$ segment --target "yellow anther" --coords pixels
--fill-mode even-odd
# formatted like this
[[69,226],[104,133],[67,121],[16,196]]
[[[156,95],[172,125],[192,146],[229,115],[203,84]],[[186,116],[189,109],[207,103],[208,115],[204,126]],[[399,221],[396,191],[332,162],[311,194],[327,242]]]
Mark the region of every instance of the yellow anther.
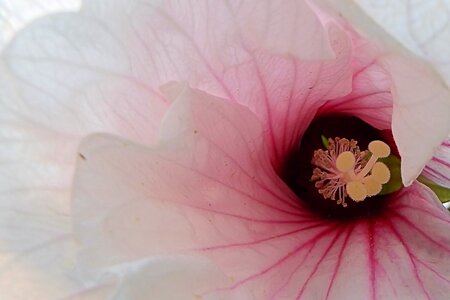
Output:
[[385,143],[381,141],[377,140],[370,142],[368,146],[369,151],[374,155],[379,158],[383,158],[389,156],[390,154],[390,147]]
[[384,163],[380,162],[376,162],[373,167],[371,171],[371,176],[381,184],[383,184],[387,183],[390,179],[390,171],[389,169]]
[[356,141],[345,139],[336,138],[328,140],[327,150],[320,149],[315,151],[312,162],[317,168],[313,169],[312,181],[316,181],[315,186],[320,194],[326,199],[335,200],[338,205],[347,206],[345,201],[348,196],[355,202],[362,202],[368,197],[378,195],[382,190],[382,185],[386,183],[390,180],[390,169],[383,163],[376,160],[390,155],[390,147],[385,143],[378,140],[372,141],[368,146],[371,156],[367,161],[367,151],[360,151]]
[[344,173],[354,169],[355,164],[356,160],[354,155],[355,154],[349,151],[344,151],[346,152],[343,152],[337,157],[336,162],[336,168],[340,171]]
[[356,202],[363,201],[368,195],[367,189],[366,188],[362,182],[358,181],[352,181],[346,184],[346,190],[351,199],[355,201]]
[[367,191],[367,195],[370,196],[374,196],[380,193],[382,189],[382,184],[376,179],[372,177],[374,176],[367,176],[362,181]]

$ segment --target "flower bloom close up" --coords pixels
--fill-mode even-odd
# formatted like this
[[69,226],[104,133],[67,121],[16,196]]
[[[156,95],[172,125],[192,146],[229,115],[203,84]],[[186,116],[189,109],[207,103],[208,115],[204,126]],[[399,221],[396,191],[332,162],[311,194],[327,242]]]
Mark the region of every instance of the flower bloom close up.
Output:
[[[6,266],[0,279],[0,287],[8,291],[10,299],[25,299],[23,286],[36,298],[103,299],[281,299],[443,299],[450,293],[450,215],[433,192],[415,179],[421,174],[448,188],[448,164],[445,139],[450,131],[450,101],[448,88],[426,64],[411,55],[369,23],[348,2],[344,10],[328,1],[145,1],[86,1],[79,12],[53,15],[40,20],[23,30],[3,51],[0,64],[1,138],[8,148],[1,151],[4,173],[10,176],[1,183],[5,193],[2,238],[7,255],[0,257]],[[402,160],[398,171],[385,160],[394,155]],[[397,180],[403,187],[386,193],[386,185]]]

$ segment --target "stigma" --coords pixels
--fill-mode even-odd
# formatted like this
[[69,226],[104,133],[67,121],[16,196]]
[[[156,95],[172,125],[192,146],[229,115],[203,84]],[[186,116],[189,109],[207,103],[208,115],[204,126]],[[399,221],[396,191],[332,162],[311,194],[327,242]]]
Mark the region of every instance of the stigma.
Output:
[[315,186],[320,194],[326,199],[330,199],[336,201],[339,206],[348,207],[346,201],[349,197],[352,201],[359,202],[364,201],[367,197],[371,197],[379,194],[382,190],[382,185],[386,183],[390,180],[390,169],[382,162],[377,160],[389,156],[391,151],[388,145],[382,141],[376,140],[369,143],[368,150],[361,151],[357,144],[357,141],[337,137],[334,139],[329,138],[326,150],[320,149],[314,151],[313,157],[311,163],[316,167],[313,171],[311,180],[315,182]]

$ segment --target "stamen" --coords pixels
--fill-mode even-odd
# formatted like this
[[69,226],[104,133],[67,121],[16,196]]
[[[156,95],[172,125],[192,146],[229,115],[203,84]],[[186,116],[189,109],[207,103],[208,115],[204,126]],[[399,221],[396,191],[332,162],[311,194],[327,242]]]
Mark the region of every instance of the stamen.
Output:
[[376,140],[369,143],[368,148],[371,153],[376,156],[380,158],[384,158],[389,156],[390,154],[390,147],[385,143],[381,141],[377,140]]
[[371,171],[371,174],[376,180],[382,184],[383,184],[387,183],[390,179],[390,171],[389,169],[384,163],[380,162],[376,162],[373,167]]
[[339,155],[336,161],[336,166],[339,171],[343,172],[347,172],[354,168],[354,167],[356,160],[353,153],[349,151],[346,151]]
[[368,197],[369,196],[374,196],[380,193],[382,189],[382,184],[373,177],[373,175],[371,175],[364,178],[363,178],[362,182],[366,188]]
[[362,182],[356,181],[350,181],[346,186],[346,190],[351,199],[357,202],[362,201],[369,195],[365,186]]
[[380,158],[384,158],[390,155],[390,148],[386,143],[377,140],[370,143],[368,147],[371,154],[370,158],[367,162],[367,151],[360,151],[355,140],[342,139],[338,138],[328,140],[327,150],[320,149],[315,151],[312,161],[313,165],[318,166],[313,170],[312,181],[316,181],[315,186],[320,194],[326,199],[336,200],[339,205],[346,207],[345,201],[348,195],[355,202],[363,201],[368,197],[374,196],[380,193],[382,189],[382,184],[387,183],[390,179],[390,170],[384,163],[376,161]]

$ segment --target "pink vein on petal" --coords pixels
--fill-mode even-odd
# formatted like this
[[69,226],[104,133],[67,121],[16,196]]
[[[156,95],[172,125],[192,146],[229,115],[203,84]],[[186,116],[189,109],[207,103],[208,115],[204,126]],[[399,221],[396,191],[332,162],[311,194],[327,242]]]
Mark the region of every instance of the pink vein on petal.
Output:
[[[327,225],[324,221],[320,223],[316,223],[315,225],[308,226],[303,228],[297,229],[284,233],[271,236],[270,236],[266,238],[253,241],[249,242],[220,245],[196,249],[194,250],[203,251],[207,251],[222,250],[230,248],[245,246],[249,246],[254,245],[284,237],[294,235],[303,231],[306,230],[324,226]],[[311,221],[309,222],[313,222],[315,221]]]
[[350,226],[347,232],[346,236],[339,253],[336,264],[335,268],[331,277],[327,291],[326,298],[326,300],[328,300],[331,291],[334,283],[334,281],[341,265],[343,255],[346,247],[347,247],[348,241],[354,228],[354,226]]
[[407,253],[409,257],[410,261],[413,266],[414,270],[414,275],[421,288],[423,292],[427,297],[428,299],[432,299],[426,290],[422,280],[421,280],[414,257],[410,250],[408,246],[405,242],[403,238],[399,233],[393,224],[391,220],[386,220],[389,227],[394,234],[402,245],[404,249]]
[[278,166],[280,163],[280,159],[277,146],[276,145],[276,141],[273,128],[273,123],[272,112],[269,98],[266,85],[262,76],[261,71],[259,68],[255,58],[254,53],[250,52],[249,50],[245,49],[250,56],[252,60],[256,73],[258,80],[263,91],[266,110],[267,116],[267,122],[270,138],[270,144],[274,154],[271,158],[275,160],[274,165]]
[[236,283],[228,289],[234,289],[256,278],[269,272],[286,261],[290,258],[296,254],[306,246],[310,245],[311,243],[315,243],[336,228],[331,224],[328,228],[322,231],[311,238],[297,247],[287,254],[276,261],[276,262],[257,273],[246,278]]
[[315,244],[309,244],[307,248],[304,248],[306,254],[301,261],[297,264],[296,268],[292,271],[286,280],[284,284],[280,286],[271,298],[274,300],[276,300],[277,299],[280,292],[288,285],[292,278],[308,259],[310,255],[313,251]]
[[396,205],[395,208],[402,209],[400,208],[410,209],[415,211],[415,213],[419,213],[426,214],[440,221],[450,224],[450,220],[442,218],[442,216],[439,216],[428,210],[424,208],[419,209],[416,207],[411,205],[405,204],[399,204],[401,205]]
[[375,256],[376,256],[375,232],[375,228],[374,220],[370,219],[368,220],[367,221],[367,226],[368,236],[367,234],[368,241],[369,253],[368,257],[369,261],[370,276],[369,278],[371,286],[371,299],[374,300],[376,299],[376,270],[377,264]]
[[402,221],[410,226],[410,228],[412,228],[414,229],[431,242],[443,249],[450,252],[450,250],[447,246],[440,243],[436,241],[427,234],[415,224],[409,220],[403,215],[394,211],[392,211],[391,214],[392,216],[396,217]]
[[313,276],[317,271],[319,267],[331,249],[333,247],[340,236],[345,229],[344,225],[340,230],[337,230],[335,237],[334,237],[325,251],[322,255],[321,257],[310,274],[309,274],[307,279],[304,283],[297,296],[296,299],[301,299],[302,296],[305,290]]
[[173,27],[175,29],[191,43],[196,51],[200,58],[216,81],[220,84],[227,96],[231,100],[236,101],[229,89],[229,88],[219,76],[211,65],[207,60],[197,44],[193,38],[169,15],[165,12],[155,7],[150,4],[146,4],[158,11]]
[[212,213],[229,217],[231,217],[251,222],[263,223],[272,224],[276,224],[280,225],[284,224],[288,225],[295,224],[301,224],[306,221],[297,220],[299,221],[293,220],[292,221],[286,220],[271,220],[259,219],[251,218],[240,215],[225,212],[208,208],[196,206],[180,202],[176,202],[177,204],[192,208],[193,209],[200,210]]
[[[286,115],[284,119],[283,134],[283,143],[284,147],[286,147],[287,133],[288,124],[290,117],[291,109],[291,105],[293,100],[294,92],[296,85],[297,78],[298,72],[298,64],[295,58],[289,58],[291,59],[294,66],[294,72],[292,82],[293,80],[292,85],[289,94],[288,101],[286,109]],[[306,101],[303,101],[302,104],[303,106]],[[284,152],[288,151],[286,150],[288,149],[283,149]],[[307,99],[306,97],[305,100]]]
[[[301,205],[300,204],[297,200],[295,203],[292,199],[288,199],[291,201],[288,201],[275,193],[273,190],[262,184],[258,181],[254,180],[254,176],[253,178],[247,171],[242,168],[240,164],[221,147],[214,142],[210,139],[204,136],[203,137],[207,140],[230,159],[230,161],[234,163],[238,169],[242,171],[248,178],[253,179],[253,183],[254,182],[261,188],[268,193],[276,198],[280,201],[289,206],[293,208],[297,208]],[[248,149],[246,149],[250,152],[252,150]],[[240,133],[241,138],[243,139],[242,135]],[[237,132],[238,132],[241,133],[240,132],[237,128]]]
[[252,200],[261,205],[283,213],[295,216],[302,216],[301,214],[295,213],[281,209],[275,206],[262,202],[256,198],[230,185],[217,179],[205,174],[199,170],[193,169],[177,162],[161,156],[159,156],[160,159],[175,164],[173,165],[177,165],[180,167],[195,173],[201,176],[210,180],[218,183],[234,191],[251,200]]
[[437,157],[433,157],[432,160],[441,164],[442,164],[447,167],[450,168],[450,163],[447,162]]

